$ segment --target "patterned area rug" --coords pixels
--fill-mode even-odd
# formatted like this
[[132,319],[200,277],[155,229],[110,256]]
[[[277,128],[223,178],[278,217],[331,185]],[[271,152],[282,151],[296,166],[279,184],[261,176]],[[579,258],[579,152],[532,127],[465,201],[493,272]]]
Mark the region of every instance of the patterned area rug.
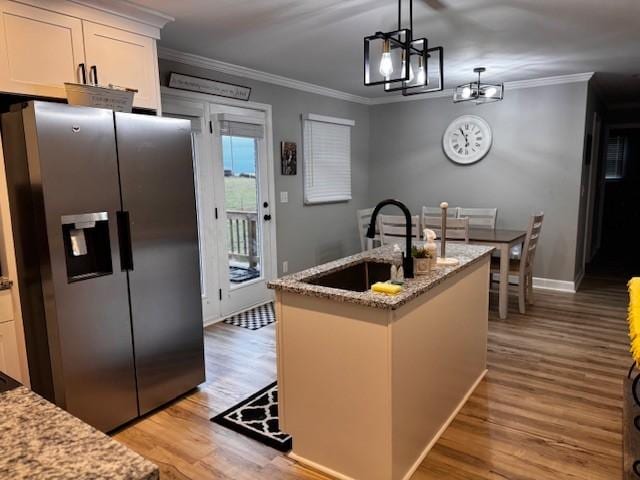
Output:
[[268,303],[230,317],[224,320],[222,322],[251,330],[257,330],[275,322],[275,316],[273,303]]
[[238,404],[211,419],[215,423],[221,425],[283,452],[291,451],[292,445],[292,437],[288,434],[280,431],[278,413],[278,397],[277,382],[273,383],[257,392]]

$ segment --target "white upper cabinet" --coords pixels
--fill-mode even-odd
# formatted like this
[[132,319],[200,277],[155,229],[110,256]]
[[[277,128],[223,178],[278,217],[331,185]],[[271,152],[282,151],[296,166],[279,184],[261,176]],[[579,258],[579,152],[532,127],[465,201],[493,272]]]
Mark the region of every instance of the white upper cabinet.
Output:
[[151,38],[99,24],[83,21],[85,50],[88,70],[88,74],[93,67],[97,74],[99,84],[104,85],[110,84],[139,90],[134,97],[134,105],[147,108],[157,108],[159,101],[159,77],[157,69],[157,55],[155,49],[155,41]]
[[[148,9],[142,13],[147,16],[138,23],[132,20],[131,11],[124,12],[126,16],[113,15],[113,10],[106,11],[63,0],[0,0],[0,91],[28,95],[62,98],[66,97],[64,82],[82,82],[81,65],[85,65],[88,82],[92,66],[97,74],[99,84],[103,86],[111,84],[139,90],[134,97],[134,106],[160,110],[160,97],[156,43],[161,26],[170,21],[169,17],[155,17],[151,19]],[[135,6],[119,3],[130,9]]]
[[0,87],[1,91],[33,95],[56,97],[65,97],[64,82],[80,82],[79,65],[84,62],[84,52],[82,23],[79,19],[7,0],[1,2],[0,35]]

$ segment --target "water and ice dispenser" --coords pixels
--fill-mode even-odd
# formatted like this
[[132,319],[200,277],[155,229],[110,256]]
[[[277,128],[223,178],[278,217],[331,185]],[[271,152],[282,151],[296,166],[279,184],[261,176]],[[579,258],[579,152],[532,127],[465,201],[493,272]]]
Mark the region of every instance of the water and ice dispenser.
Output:
[[68,282],[72,282],[109,274],[113,274],[109,230],[109,221],[107,212],[96,212],[83,214],[62,216],[61,220],[64,243]]

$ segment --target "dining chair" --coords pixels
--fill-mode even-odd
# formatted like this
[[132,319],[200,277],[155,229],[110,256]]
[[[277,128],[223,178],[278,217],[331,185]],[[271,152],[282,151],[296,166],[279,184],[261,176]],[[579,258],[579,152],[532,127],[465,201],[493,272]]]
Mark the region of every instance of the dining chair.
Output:
[[[526,310],[526,304],[533,304],[533,277],[532,272],[533,264],[543,222],[544,213],[540,212],[531,216],[522,250],[522,254],[519,259],[510,258],[509,271],[510,275],[517,275],[517,290],[520,314],[524,314]],[[500,272],[500,258],[491,258],[491,279],[493,279],[493,275]]]
[[[441,207],[434,207],[422,206],[422,217],[441,217]],[[451,207],[447,209],[447,217],[454,218],[458,218],[458,213],[459,207]]]
[[376,225],[375,234],[374,238],[370,239],[365,236],[370,223],[374,208],[368,208],[366,209],[361,209],[356,211],[358,229],[361,245],[361,250],[364,251],[381,244],[380,233],[378,225]]
[[[387,245],[395,243],[400,239],[404,239],[406,232],[406,220],[404,216],[394,215],[379,215],[378,225],[380,230],[381,245]],[[411,217],[411,227],[412,237],[419,240],[421,237],[421,231],[420,218],[417,214]]]
[[459,207],[458,212],[458,218],[469,217],[469,228],[479,228],[495,230],[496,226],[497,212],[497,208],[471,208]]
[[[459,240],[469,243],[469,218],[455,218],[447,217],[446,226],[447,231],[446,236],[447,240]],[[441,217],[423,216],[421,220],[422,225],[422,229],[427,228],[433,230],[436,234],[437,238],[442,238],[441,229],[442,225],[441,221]]]

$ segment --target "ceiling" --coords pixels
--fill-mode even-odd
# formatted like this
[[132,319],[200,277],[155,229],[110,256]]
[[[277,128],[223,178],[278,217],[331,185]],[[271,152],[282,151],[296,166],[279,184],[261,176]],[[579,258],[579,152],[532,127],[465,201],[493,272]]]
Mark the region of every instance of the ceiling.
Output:
[[[640,78],[633,75],[640,73],[640,0],[414,0],[414,35],[427,36],[431,46],[442,45],[445,50],[445,88],[473,80],[473,67],[487,66],[486,81],[512,81],[588,72],[606,72],[599,83],[606,93],[625,100],[632,94],[634,102],[640,100]],[[364,87],[363,82],[363,37],[379,30],[393,30],[397,19],[397,2],[393,0],[180,0],[135,0],[135,3],[173,16],[176,20],[163,28],[161,45],[167,47],[367,97],[386,96],[380,87]],[[409,0],[403,0],[404,9]]]

